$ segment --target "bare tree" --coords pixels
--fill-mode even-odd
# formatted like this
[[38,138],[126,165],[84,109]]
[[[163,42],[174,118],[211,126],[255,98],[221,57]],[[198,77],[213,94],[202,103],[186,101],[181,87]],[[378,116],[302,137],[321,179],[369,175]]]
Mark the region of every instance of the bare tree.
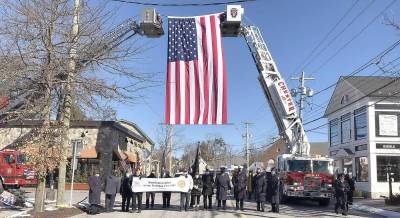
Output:
[[[57,205],[64,205],[64,190],[66,159],[65,149],[69,142],[68,133],[72,104],[77,107],[90,117],[102,117],[101,113],[115,119],[115,114],[109,104],[116,101],[124,103],[133,104],[143,97],[145,89],[158,84],[153,82],[153,75],[140,72],[133,71],[130,64],[145,47],[133,39],[121,44],[112,44],[113,37],[109,32],[113,30],[113,24],[109,22],[116,15],[115,8],[109,7],[107,1],[101,2],[91,2],[81,0],[78,11],[74,8],[71,0],[38,0],[24,1],[2,0],[0,4],[0,62],[2,66],[0,72],[1,94],[10,97],[10,103],[8,107],[0,111],[0,119],[4,121],[8,120],[39,119],[44,120],[40,136],[35,137],[34,144],[41,145],[40,140],[48,139],[46,135],[59,136],[61,156],[53,159],[60,162],[59,169],[59,180]],[[45,174],[40,173],[39,186],[44,188]],[[36,202],[43,202],[42,196],[36,195]],[[57,134],[50,134],[49,129],[57,129]],[[43,209],[43,204],[34,207],[39,211]],[[74,22],[80,27],[71,31]],[[37,155],[49,155],[38,151]],[[46,168],[47,162],[40,163]],[[74,20],[78,14],[79,19]]]

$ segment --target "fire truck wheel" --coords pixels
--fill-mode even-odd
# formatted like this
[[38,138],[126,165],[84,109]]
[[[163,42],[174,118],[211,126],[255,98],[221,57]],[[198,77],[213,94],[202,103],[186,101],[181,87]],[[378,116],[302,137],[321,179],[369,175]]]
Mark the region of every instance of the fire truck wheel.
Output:
[[320,199],[318,202],[320,206],[328,206],[330,202],[330,199]]

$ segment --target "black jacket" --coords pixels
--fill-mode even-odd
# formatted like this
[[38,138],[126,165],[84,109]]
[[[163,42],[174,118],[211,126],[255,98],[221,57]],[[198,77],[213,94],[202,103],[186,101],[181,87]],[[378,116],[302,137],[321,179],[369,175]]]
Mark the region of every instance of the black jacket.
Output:
[[198,196],[202,194],[203,184],[202,178],[201,177],[195,178],[197,177],[193,177],[193,188],[191,192],[192,195]]
[[238,172],[235,178],[234,184],[235,198],[240,199],[244,199],[246,195],[247,177],[247,176],[245,171],[241,171],[239,172]]
[[256,200],[257,201],[261,202],[265,202],[266,198],[267,186],[267,182],[266,175],[263,173],[259,173],[261,174],[256,175],[254,179],[254,189]]
[[278,175],[272,175],[273,174],[269,175],[269,177],[270,179],[266,182],[268,183],[267,188],[267,200],[271,202],[272,203],[279,203],[279,180]]
[[229,175],[226,173],[221,173],[223,174],[219,174],[216,179],[217,194],[216,198],[219,200],[227,200],[227,193],[231,188]]
[[128,195],[132,195],[132,176],[128,176],[128,178],[125,174],[123,178],[122,177],[121,187],[120,191],[121,195],[127,196]]
[[207,173],[202,175],[203,187],[202,194],[205,195],[210,196],[208,195],[213,195],[214,181],[213,175],[211,173]]

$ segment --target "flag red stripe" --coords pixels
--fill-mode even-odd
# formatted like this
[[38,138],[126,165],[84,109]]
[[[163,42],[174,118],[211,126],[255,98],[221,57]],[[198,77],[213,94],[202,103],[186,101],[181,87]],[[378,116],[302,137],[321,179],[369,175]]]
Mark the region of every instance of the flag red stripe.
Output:
[[208,112],[209,104],[209,93],[208,88],[209,90],[208,83],[209,78],[208,73],[208,60],[207,43],[206,30],[206,26],[205,17],[201,17],[200,20],[202,37],[202,41],[203,61],[203,76],[204,89],[203,87],[204,93],[204,103],[203,124],[207,124],[208,122],[208,116],[209,110]]
[[[222,101],[223,99],[222,108],[222,123],[225,124],[227,123],[227,80],[226,69],[226,65],[223,61],[222,67],[223,65],[223,87],[222,85],[223,92]],[[224,58],[224,52],[222,43],[222,39],[220,43],[221,46],[222,60],[226,60]]]
[[190,87],[190,80],[191,80],[189,72],[189,63],[187,60],[185,63],[185,75],[186,73],[185,81],[186,85],[185,98],[185,124],[190,124],[190,89],[193,87]]
[[213,100],[212,123],[215,124],[217,123],[217,119],[216,121],[217,115],[218,90],[218,63],[218,56],[216,28],[216,23],[215,16],[211,16],[210,18],[211,18],[212,46],[213,54],[212,53],[213,59],[213,91]]
[[175,97],[176,95],[175,102],[175,123],[178,124],[180,123],[180,109],[181,104],[180,99],[181,101],[180,84],[180,66],[179,62],[181,61],[176,61],[175,64],[175,90],[176,88]]
[[200,109],[200,93],[199,86],[200,88],[199,80],[198,63],[198,61],[196,60],[194,60],[194,67],[195,73],[194,71],[195,79],[195,110],[194,123],[197,124],[199,123]]
[[171,123],[170,118],[170,106],[171,102],[170,101],[171,95],[170,91],[171,77],[170,62],[168,62],[167,67],[167,77],[166,94],[166,112],[165,121],[167,124]]

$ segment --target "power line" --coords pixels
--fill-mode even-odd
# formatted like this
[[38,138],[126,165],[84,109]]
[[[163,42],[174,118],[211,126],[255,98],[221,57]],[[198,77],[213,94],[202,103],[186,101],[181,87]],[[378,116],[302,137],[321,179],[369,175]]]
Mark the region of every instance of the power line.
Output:
[[[400,40],[398,40],[386,49],[371,59],[366,63],[361,66],[348,75],[346,76],[353,76],[361,72],[370,66],[374,64],[375,64],[379,63],[384,56],[394,49],[399,45],[400,45]],[[333,87],[337,85],[338,82],[336,82],[323,89],[314,93],[314,97],[315,96],[323,92],[328,90]]]
[[110,1],[119,2],[132,4],[139,5],[151,6],[168,7],[177,7],[196,6],[212,6],[229,4],[242,3],[249,2],[253,2],[257,0],[236,0],[221,2],[200,3],[155,3],[139,1],[125,0],[112,0]]
[[299,66],[295,68],[296,70],[292,72],[291,76],[302,69],[303,69],[307,66],[304,66],[305,63],[308,63],[307,60],[312,57],[317,50],[327,39],[331,34],[339,25],[350,13],[352,11],[359,1],[360,0],[356,0],[351,6],[338,21],[330,30],[313,49],[308,55],[302,62]]
[[[392,64],[396,62],[400,59],[400,57],[398,57],[396,58],[383,66],[384,67],[376,70],[376,71],[371,74],[367,75],[370,76],[372,76],[376,74],[377,72],[382,71],[384,72],[380,74],[378,76],[382,75],[386,73],[383,68],[391,65],[393,70],[395,70],[398,65],[399,67],[400,63],[393,65]],[[304,120],[304,121],[308,121],[309,120],[316,115],[321,113],[320,110],[325,109],[325,108],[329,102],[329,98],[328,100],[323,103],[323,104],[317,106],[321,107],[317,109],[312,111],[312,113],[308,114],[307,118],[305,119]],[[366,81],[363,83],[365,84],[368,82]],[[378,67],[379,68],[379,65],[377,65]],[[356,91],[351,91],[354,92]],[[322,106],[323,105],[325,106]],[[322,112],[323,114],[323,111]]]
[[[398,94],[400,94],[400,90],[397,91],[391,95],[389,96],[384,97],[386,98],[381,99],[378,101],[374,103],[367,106],[367,107],[371,107],[375,105],[380,102],[381,102]],[[316,130],[320,128],[328,125],[329,124],[328,122],[326,123],[321,125],[313,128],[311,129],[305,130],[305,132],[308,132]],[[400,79],[400,78],[397,78],[395,79],[396,81]]]
[[335,57],[345,48],[353,41],[359,36],[371,25],[389,8],[395,3],[396,3],[396,0],[392,0],[392,2],[390,3],[376,16],[365,26],[355,35],[347,42],[341,47],[332,55],[325,61],[320,65],[313,71],[311,72],[317,72],[321,69]]
[[[359,98],[352,102],[353,103],[355,103],[363,99],[380,90],[387,87],[392,84],[396,82],[400,79],[400,77],[394,77],[396,78],[386,84],[376,89],[375,89],[362,97]],[[304,126],[319,120],[325,117],[323,116],[322,116],[310,121],[303,124]],[[343,108],[340,108],[330,112],[333,113]],[[389,97],[393,96],[393,94],[390,96]]]

